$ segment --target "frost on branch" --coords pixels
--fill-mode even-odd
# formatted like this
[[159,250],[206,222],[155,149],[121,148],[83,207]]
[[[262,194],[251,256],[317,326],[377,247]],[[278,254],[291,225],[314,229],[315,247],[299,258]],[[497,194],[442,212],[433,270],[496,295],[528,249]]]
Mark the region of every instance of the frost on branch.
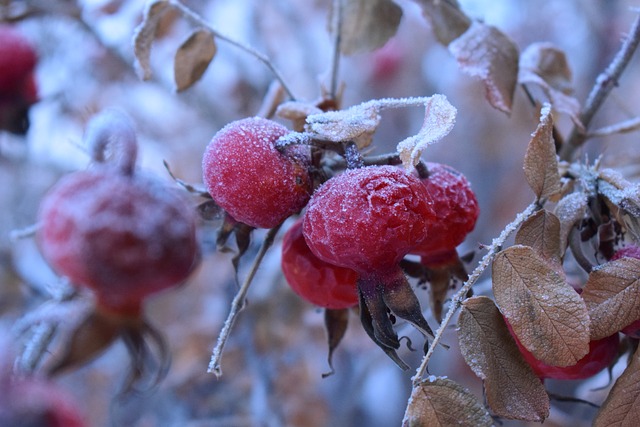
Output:
[[151,46],[156,34],[156,30],[161,19],[164,14],[170,7],[169,1],[163,0],[155,0],[147,3],[141,24],[134,30],[134,53],[137,60],[137,65],[140,70],[142,79],[147,80],[151,79],[152,72],[150,64],[150,60]]
[[495,415],[506,418],[533,421],[542,421],[549,416],[549,399],[543,384],[523,358],[515,342],[509,332],[500,312],[491,299],[482,296],[467,299],[463,304],[458,323],[458,333],[461,352],[467,364],[484,383],[487,403]]
[[519,52],[514,42],[497,28],[477,22],[473,22],[467,31],[449,44],[449,51],[457,61],[462,71],[469,75],[480,79],[484,83],[487,101],[495,108],[510,115],[514,91],[517,81]]
[[346,55],[368,52],[382,47],[396,33],[402,17],[402,9],[391,0],[347,0],[344,4],[342,14],[341,36],[342,40],[341,47],[341,52]]
[[444,377],[430,377],[414,388],[402,423],[402,427],[437,426],[490,427],[494,425],[493,420],[483,405],[467,390],[455,382]]

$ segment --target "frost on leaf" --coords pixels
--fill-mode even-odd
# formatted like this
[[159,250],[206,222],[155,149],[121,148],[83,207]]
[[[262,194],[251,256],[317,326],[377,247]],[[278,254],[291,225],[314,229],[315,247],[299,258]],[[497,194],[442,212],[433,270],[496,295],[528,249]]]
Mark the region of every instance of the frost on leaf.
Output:
[[187,89],[200,79],[206,70],[215,55],[217,49],[213,35],[208,30],[200,29],[192,33],[182,44],[176,52],[174,64],[174,74],[177,90],[182,91]]
[[447,135],[453,129],[457,112],[456,108],[452,106],[444,95],[437,94],[429,98],[425,105],[425,117],[422,126],[417,135],[408,138],[400,142],[397,146],[398,151],[403,164],[406,167],[417,165],[420,160],[420,156],[426,147],[438,141]]
[[[356,140],[360,137],[373,134],[377,128],[381,119],[378,110],[375,105],[368,103],[364,103],[349,108],[345,110],[331,111],[319,114],[312,114],[307,117],[307,131],[321,139],[336,142]],[[366,144],[359,144],[358,148],[365,148]]]
[[394,36],[400,23],[402,15],[402,10],[397,4],[390,0],[347,0],[344,4],[342,14],[341,39],[341,52],[346,55],[369,52],[382,47],[390,38]]
[[515,244],[518,245],[528,246],[532,248],[545,259],[550,261],[555,264],[559,265],[561,260],[560,235],[560,220],[552,213],[544,209],[539,211],[524,222],[518,231],[515,238]]
[[138,25],[134,31],[134,53],[137,60],[138,67],[141,72],[141,76],[143,80],[147,80],[151,78],[152,72],[150,64],[150,58],[151,46],[154,39],[159,22],[163,15],[170,7],[169,1],[163,0],[156,0],[148,2],[144,12],[142,22]]
[[635,426],[640,417],[640,349],[637,349],[631,358],[628,365],[622,374],[616,381],[602,405],[593,423],[593,427],[618,426],[626,426],[630,427]]
[[580,103],[571,95],[573,91],[571,83],[572,73],[564,52],[552,44],[547,42],[532,43],[521,53],[519,66],[518,83],[534,85],[540,88],[555,110],[568,115],[579,128],[583,128],[579,116],[581,109]]
[[484,381],[486,400],[495,415],[505,418],[532,421],[542,421],[549,416],[549,399],[543,384],[523,358],[499,311],[491,299],[482,296],[467,299],[463,304],[458,323],[458,333],[461,351],[466,362],[476,375]]
[[541,116],[539,125],[532,135],[532,138],[528,145],[524,160],[524,172],[528,183],[538,199],[548,197],[558,193],[561,189],[561,182],[558,170],[558,163],[553,140],[553,123],[550,106],[547,104],[541,109]]
[[322,114],[322,110],[311,103],[298,101],[288,101],[280,104],[276,109],[275,113],[278,117],[292,121],[292,127],[297,132],[303,132],[305,122],[307,117],[312,114]]
[[640,241],[640,186],[632,183],[623,178],[620,173],[609,169],[604,169],[598,173],[598,192],[602,195],[620,223],[624,225],[626,229],[634,237],[636,241]]
[[530,247],[516,245],[503,250],[496,256],[492,268],[493,287],[496,303],[507,320],[521,343],[538,359],[549,365],[556,366],[572,366],[588,353],[590,337],[589,326],[589,315],[585,303],[577,292],[566,282],[564,278]]
[[418,427],[423,426],[442,427],[446,426],[477,427],[489,427],[493,426],[493,420],[483,405],[467,390],[453,381],[442,377],[435,377],[424,381],[414,388],[407,407],[402,424],[403,427]]
[[446,46],[452,41],[460,36],[468,29],[471,24],[471,19],[461,10],[457,0],[440,1],[442,0],[414,0],[422,9],[423,14],[430,23],[438,42]]
[[591,319],[591,339],[595,340],[607,337],[627,326],[640,318],[640,260],[625,257],[602,265],[591,272],[582,293],[584,299],[587,305]]
[[471,76],[482,80],[485,86],[486,98],[493,107],[510,115],[514,91],[517,81],[519,52],[513,41],[495,27],[474,21],[467,31],[449,44],[449,51],[457,61],[462,71]]
[[563,255],[568,245],[568,238],[572,228],[583,219],[586,213],[588,202],[586,194],[578,192],[574,192],[564,197],[556,204],[555,213],[560,222],[560,239],[561,255]]

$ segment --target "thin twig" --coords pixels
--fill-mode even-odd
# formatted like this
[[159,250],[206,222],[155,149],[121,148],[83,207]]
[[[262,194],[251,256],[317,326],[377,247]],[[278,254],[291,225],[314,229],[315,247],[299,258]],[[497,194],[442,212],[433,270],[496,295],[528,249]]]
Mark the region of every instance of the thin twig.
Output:
[[640,130],[640,117],[636,117],[631,119],[627,120],[604,127],[595,130],[588,133],[587,138],[595,137],[600,137],[632,132],[635,131]]
[[539,204],[535,201],[519,214],[516,217],[511,223],[506,226],[497,238],[493,240],[492,244],[489,246],[488,251],[463,285],[452,298],[450,307],[435,334],[435,338],[412,379],[414,386],[419,384],[426,371],[428,363],[433,353],[449,324],[454,314],[461,305],[466,297],[467,293],[491,264],[495,256],[501,249],[508,237],[539,208]]
[[333,48],[333,52],[331,66],[330,94],[330,99],[335,99],[337,93],[339,64],[341,54],[342,28],[342,0],[333,0],[332,7],[332,27],[334,33]]
[[252,47],[231,38],[221,33],[214,28],[195,12],[183,4],[176,0],[171,0],[170,4],[181,13],[184,17],[195,25],[205,28],[209,31],[216,37],[229,43],[253,56],[261,62],[274,74],[275,78],[279,81],[289,97],[294,101],[296,98],[279,71],[267,56]]
[[[607,68],[597,77],[596,82],[588,97],[580,117],[580,121],[586,129],[606,98],[618,83],[619,78],[631,59],[640,42],[640,13],[635,19],[629,34],[626,38],[622,46]],[[566,161],[571,161],[576,150],[584,144],[587,139],[588,134],[574,126],[573,130],[560,151],[560,159]]]
[[280,225],[269,230],[245,280],[232,301],[229,313],[221,331],[218,337],[216,345],[213,350],[207,373],[213,373],[219,378],[222,374],[220,362],[224,347],[229,336],[231,329],[235,322],[239,314],[244,307],[247,293],[255,275],[264,257],[274,241],[276,235],[280,228]]

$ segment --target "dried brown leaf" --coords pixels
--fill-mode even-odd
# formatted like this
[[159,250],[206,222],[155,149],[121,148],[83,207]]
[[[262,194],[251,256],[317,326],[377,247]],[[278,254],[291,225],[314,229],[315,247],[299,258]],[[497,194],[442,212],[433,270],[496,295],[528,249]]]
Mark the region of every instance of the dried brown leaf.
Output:
[[346,55],[369,52],[381,47],[396,33],[402,17],[402,9],[391,0],[347,0],[343,7],[341,34],[341,52]]
[[328,354],[327,361],[331,371],[322,375],[325,377],[333,374],[334,372],[332,361],[333,352],[337,348],[345,334],[348,325],[349,311],[348,309],[325,309],[324,318],[324,322],[327,333],[328,347]]
[[549,399],[543,384],[523,358],[514,340],[510,334],[500,312],[491,299],[481,296],[467,299],[463,304],[458,323],[458,333],[461,351],[466,362],[478,377],[484,380],[487,403],[495,414],[504,418],[534,421],[542,421],[549,416]]
[[493,107],[510,115],[514,91],[517,82],[519,50],[512,40],[495,27],[478,22],[473,22],[467,31],[450,43],[448,47],[450,52],[456,59],[462,71],[471,76],[478,78],[483,81],[487,99]]
[[589,352],[589,317],[585,303],[577,292],[566,282],[564,278],[530,247],[516,245],[503,250],[496,256],[492,268],[493,287],[496,303],[507,320],[521,343],[538,359],[552,366],[572,366]]
[[471,19],[461,10],[457,0],[415,0],[420,6],[425,17],[430,23],[436,37],[439,42],[446,46],[452,41],[462,35],[471,26]]
[[200,29],[193,32],[182,44],[176,52],[174,63],[174,76],[177,90],[180,92],[189,88],[201,78],[214,57],[217,50],[214,37],[212,33],[204,29]]
[[548,197],[558,193],[561,189],[561,185],[560,176],[558,170],[558,162],[553,139],[553,120],[551,116],[551,109],[547,103],[541,110],[541,116],[539,125],[533,134],[525,155],[524,162],[524,171],[528,183],[538,199]]
[[483,405],[467,390],[453,381],[442,377],[432,377],[414,387],[405,414],[402,424],[403,427],[419,427],[423,426],[438,427],[452,426],[469,427],[489,427],[493,425],[493,420]]
[[602,405],[594,421],[593,427],[617,426],[624,427],[636,427],[640,418],[640,347],[631,358],[629,364],[622,374],[616,381]]
[[603,197],[618,220],[631,234],[636,240],[640,240],[640,186],[627,181],[619,172],[609,169],[604,169],[599,172],[597,184],[598,192]]
[[156,0],[148,3],[145,9],[142,22],[138,25],[134,31],[134,53],[137,61],[137,65],[141,73],[141,79],[146,80],[151,79],[152,73],[150,62],[151,45],[155,37],[159,22],[166,11],[171,7],[167,0]]
[[560,222],[560,236],[559,238],[561,250],[561,255],[564,255],[568,242],[569,234],[574,226],[583,219],[586,213],[588,202],[586,194],[578,192],[574,192],[564,197],[556,204],[555,213]]
[[537,212],[523,223],[517,233],[515,239],[515,244],[519,245],[528,246],[532,248],[545,259],[550,261],[555,264],[559,265],[561,259],[560,236],[560,221],[554,214],[546,210],[542,209]]
[[603,264],[592,271],[581,294],[587,305],[591,319],[591,339],[600,339],[610,336],[640,318],[640,260],[632,258],[623,258]]

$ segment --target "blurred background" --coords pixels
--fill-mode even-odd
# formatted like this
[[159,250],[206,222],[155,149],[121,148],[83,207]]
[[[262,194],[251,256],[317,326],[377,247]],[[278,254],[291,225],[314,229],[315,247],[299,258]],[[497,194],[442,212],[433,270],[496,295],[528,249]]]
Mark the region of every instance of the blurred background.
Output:
[[[251,56],[220,39],[217,55],[198,84],[178,94],[173,84],[173,55],[193,27],[174,12],[163,17],[151,55],[153,78],[143,83],[134,66],[132,37],[146,3],[142,0],[44,0],[22,1],[0,0],[0,15],[33,43],[40,57],[35,71],[40,100],[30,109],[30,128],[23,137],[0,131],[0,334],[11,336],[14,322],[49,299],[48,289],[57,279],[40,258],[33,238],[10,239],[11,232],[33,225],[41,196],[63,174],[86,167],[89,159],[81,144],[84,127],[93,114],[111,106],[125,110],[136,123],[141,148],[138,167],[172,183],[162,161],[166,160],[176,176],[190,183],[201,184],[201,155],[214,133],[231,120],[256,115],[274,75]],[[219,379],[206,372],[210,355],[236,289],[230,254],[215,253],[215,223],[203,223],[199,234],[205,251],[202,265],[184,287],[158,295],[147,306],[149,320],[167,336],[174,362],[168,376],[154,392],[114,402],[129,362],[123,345],[118,344],[88,366],[56,380],[77,399],[89,425],[221,427],[268,426],[399,426],[409,397],[411,372],[401,372],[368,338],[353,314],[347,334],[334,356],[335,375],[321,378],[329,370],[322,311],[301,300],[288,288],[280,272],[277,245],[268,254],[248,295],[249,304],[236,323],[222,359],[223,376]],[[478,224],[458,251],[463,254],[489,243],[533,198],[522,173],[522,158],[539,116],[521,89],[517,89],[510,117],[487,104],[482,83],[460,72],[454,58],[436,40],[416,1],[398,0],[404,14],[396,36],[378,51],[341,58],[339,76],[344,85],[343,107],[378,98],[444,94],[458,110],[456,126],[448,136],[425,152],[422,158],[451,165],[468,176],[482,208]],[[574,96],[584,102],[599,73],[609,64],[636,15],[637,0],[548,0],[545,5],[525,0],[459,0],[467,15],[498,27],[523,50],[532,42],[549,41],[565,51],[573,72]],[[268,55],[299,99],[312,101],[319,98],[321,84],[328,84],[333,42],[328,30],[330,0],[213,0],[185,2],[219,31]],[[614,167],[634,182],[638,178],[640,149],[635,133],[589,140],[579,157]],[[591,125],[595,129],[640,115],[639,59],[637,54]],[[396,143],[418,131],[425,113],[421,108],[386,110],[373,145],[376,154],[394,151]],[[459,357],[454,326],[443,339],[452,349],[438,349],[430,365],[430,373],[455,379],[482,399],[481,383]],[[606,371],[585,382],[549,383],[556,392],[600,403],[609,389]],[[547,426],[590,425],[596,409],[577,403],[555,403]],[[418,367],[422,354],[404,349],[401,355],[413,369]],[[566,117],[558,116],[558,128],[565,136],[572,126]],[[399,331],[421,342],[415,331],[401,325]],[[489,286],[484,280],[475,293],[487,292]],[[241,265],[241,277],[246,271],[250,255]],[[507,421],[505,427],[527,424]]]

